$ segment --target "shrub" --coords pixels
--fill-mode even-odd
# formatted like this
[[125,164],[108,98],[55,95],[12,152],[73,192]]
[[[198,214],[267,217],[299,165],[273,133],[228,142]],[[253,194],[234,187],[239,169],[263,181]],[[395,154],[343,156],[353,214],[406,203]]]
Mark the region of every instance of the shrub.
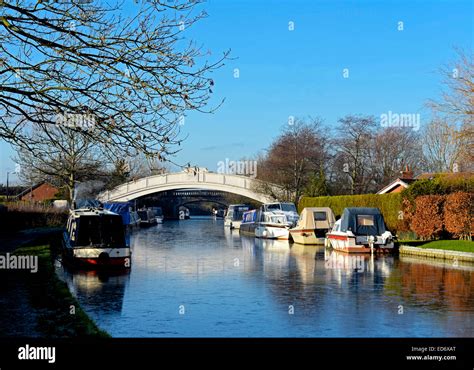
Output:
[[472,235],[474,218],[473,219],[474,204],[473,206],[474,197],[474,193],[456,192],[446,196],[446,201],[444,207],[444,221],[446,230],[451,233],[455,237],[461,239],[466,239],[471,240]]
[[418,236],[424,239],[428,239],[437,238],[442,235],[444,228],[444,220],[443,209],[445,196],[439,195],[426,195],[424,196],[420,196],[415,199],[416,210],[411,221],[411,229],[418,234]]
[[379,208],[383,215],[388,229],[395,233],[397,232],[402,224],[403,219],[402,206],[401,202],[402,198],[400,193],[393,193],[389,194],[368,194],[358,195],[336,196],[312,197],[302,197],[298,205],[299,213],[306,207],[330,207],[336,216],[340,216],[346,207],[372,207]]
[[402,197],[413,202],[418,196],[427,195],[442,195],[460,191],[465,192],[474,192],[474,174],[466,173],[444,173],[442,174],[434,174],[432,179],[421,179],[416,181],[406,189],[402,191]]

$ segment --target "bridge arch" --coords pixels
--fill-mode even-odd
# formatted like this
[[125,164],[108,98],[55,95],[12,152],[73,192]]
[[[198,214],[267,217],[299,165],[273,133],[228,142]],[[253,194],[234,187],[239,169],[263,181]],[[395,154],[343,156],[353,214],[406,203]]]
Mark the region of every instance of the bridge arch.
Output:
[[176,173],[171,173],[146,177],[120,185],[110,191],[106,191],[99,194],[98,199],[103,202],[110,201],[130,201],[144,196],[169,190],[190,189],[216,190],[243,196],[257,201],[263,203],[267,203],[275,200],[273,197],[260,193],[255,190],[262,181],[243,176],[214,173],[201,169],[199,170],[189,170]]

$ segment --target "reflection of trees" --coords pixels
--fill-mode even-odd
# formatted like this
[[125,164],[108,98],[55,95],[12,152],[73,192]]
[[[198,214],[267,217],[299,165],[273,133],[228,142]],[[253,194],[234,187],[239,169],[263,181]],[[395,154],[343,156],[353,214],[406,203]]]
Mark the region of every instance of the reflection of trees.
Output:
[[473,267],[462,267],[456,268],[449,264],[445,264],[441,267],[428,261],[401,256],[398,266],[399,270],[399,275],[397,281],[399,288],[397,293],[409,301],[429,306],[433,308],[444,308],[450,311],[458,312],[472,310],[474,285],[474,278]]

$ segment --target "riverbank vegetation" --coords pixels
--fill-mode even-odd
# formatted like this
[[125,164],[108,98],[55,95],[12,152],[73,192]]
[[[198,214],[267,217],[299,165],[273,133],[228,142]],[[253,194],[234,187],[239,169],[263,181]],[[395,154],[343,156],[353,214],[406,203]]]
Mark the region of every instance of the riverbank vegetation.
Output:
[[[8,280],[16,280],[24,284],[30,305],[30,315],[36,318],[35,326],[32,330],[44,338],[100,337],[109,337],[107,333],[99,329],[81,308],[78,302],[70,293],[66,284],[57,277],[54,268],[50,244],[43,240],[39,240],[16,250],[14,254],[34,256],[38,257],[38,270],[35,274],[28,271],[3,271],[3,275],[8,274]],[[22,336],[30,336],[27,332]]]
[[54,208],[49,205],[38,203],[14,202],[8,202],[5,206],[0,208],[0,232],[12,232],[27,229],[47,227],[61,227],[65,225],[67,218],[67,211]]

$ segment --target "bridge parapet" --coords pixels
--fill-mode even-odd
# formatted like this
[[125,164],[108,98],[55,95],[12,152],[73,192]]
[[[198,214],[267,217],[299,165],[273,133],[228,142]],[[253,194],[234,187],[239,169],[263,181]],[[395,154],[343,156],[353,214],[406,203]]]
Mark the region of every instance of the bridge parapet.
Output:
[[128,201],[150,194],[164,191],[191,188],[223,191],[244,196],[264,203],[276,200],[270,196],[261,193],[256,190],[260,181],[244,176],[214,173],[200,170],[195,171],[188,169],[182,172],[150,176],[126,183],[115,188],[110,191],[106,191],[99,194],[98,199],[102,201]]

